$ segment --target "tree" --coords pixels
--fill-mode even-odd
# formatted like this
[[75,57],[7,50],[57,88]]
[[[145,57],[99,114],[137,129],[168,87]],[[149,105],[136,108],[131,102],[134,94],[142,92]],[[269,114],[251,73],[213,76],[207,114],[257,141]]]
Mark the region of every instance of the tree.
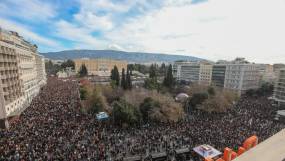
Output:
[[189,105],[192,107],[196,107],[197,105],[202,104],[207,98],[208,100],[208,94],[203,92],[201,93],[194,93],[192,97],[191,97],[189,101]]
[[81,87],[80,90],[80,99],[82,100],[86,100],[87,94],[87,92],[85,88]]
[[155,78],[146,78],[144,82],[144,88],[152,90],[158,89],[157,90],[160,88],[160,85]]
[[157,76],[157,72],[156,65],[155,64],[151,64],[149,74],[149,78],[155,78],[156,80]]
[[124,90],[127,89],[127,85],[125,73],[125,69],[123,68],[122,68],[122,73],[121,82],[121,86]]
[[111,80],[115,80],[114,71],[114,69],[111,70],[111,74],[110,78]]
[[111,70],[111,74],[110,79],[111,77],[111,84],[116,84],[114,85],[119,86],[120,82],[120,74],[119,74],[117,66],[115,65],[113,69]]
[[88,72],[86,67],[85,64],[82,64],[80,68],[79,73],[80,77],[83,77],[88,75]]
[[170,64],[169,66],[163,82],[164,86],[169,87],[167,88],[172,88],[174,84],[174,80],[172,72],[172,65]]
[[49,60],[49,61],[45,63],[45,68],[48,75],[56,75],[57,72],[61,70],[61,69],[60,65],[57,64],[53,64],[51,60]]
[[262,96],[271,95],[273,92],[274,87],[273,84],[266,82],[268,83],[263,83],[260,88],[256,89],[250,89],[246,91],[246,95],[251,96]]
[[127,76],[126,77],[127,89],[132,89],[132,85],[131,74],[132,74],[130,69],[129,68],[128,66],[127,69]]
[[207,88],[209,89],[207,90],[209,95],[214,96],[216,92],[214,88],[214,87],[211,86]]
[[160,67],[159,72],[161,75],[165,75],[166,73],[166,67],[165,63],[162,63]]
[[69,60],[65,61],[61,64],[61,68],[64,69],[68,67],[72,67],[70,68],[75,69],[75,64],[73,60],[67,59]]
[[115,123],[121,125],[124,123],[131,125],[133,125],[140,122],[141,118],[141,114],[138,109],[124,100],[122,99],[118,100],[120,101],[116,101],[112,104],[113,110],[113,116]]
[[99,112],[103,111],[106,105],[106,101],[103,100],[103,96],[95,89],[94,89],[91,95],[88,99],[89,102],[90,100],[90,106],[88,110],[88,112],[94,115],[98,113]]
[[149,120],[149,113],[155,108],[160,108],[160,104],[159,102],[154,100],[150,97],[146,97],[148,98],[145,98],[143,102],[140,105],[140,111],[142,115],[142,119],[146,122],[150,121]]
[[230,106],[231,102],[228,101],[223,94],[219,95],[216,95],[204,101],[200,107],[199,108],[199,109],[209,112],[226,112],[227,109],[231,107]]

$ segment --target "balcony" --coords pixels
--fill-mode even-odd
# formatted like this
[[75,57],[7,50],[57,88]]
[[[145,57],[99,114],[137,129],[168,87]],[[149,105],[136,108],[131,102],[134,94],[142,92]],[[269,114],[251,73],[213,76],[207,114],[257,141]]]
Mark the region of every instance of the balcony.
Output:
[[4,62],[15,63],[17,62],[17,60],[12,58],[6,58],[5,57]]

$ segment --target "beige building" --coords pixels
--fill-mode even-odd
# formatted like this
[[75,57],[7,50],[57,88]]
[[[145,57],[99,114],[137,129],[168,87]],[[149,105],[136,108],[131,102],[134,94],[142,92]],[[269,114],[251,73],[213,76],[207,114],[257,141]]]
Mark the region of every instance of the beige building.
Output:
[[7,31],[0,28],[0,80],[0,127],[7,126],[7,118],[12,115],[28,106],[34,97],[38,94],[40,87],[46,83],[46,77],[43,57],[38,54],[37,50],[37,46],[33,45],[25,40],[15,32]]
[[273,65],[267,64],[258,64],[259,72],[261,81],[259,82],[263,83],[265,82],[274,83],[276,79],[276,75],[274,71]]
[[198,83],[204,85],[210,85],[211,83],[212,71],[212,67],[214,67],[210,64],[205,62],[175,62],[173,66],[173,74],[177,81],[186,81],[194,83]]
[[88,72],[88,75],[106,76],[110,76],[111,72],[115,65],[118,67],[119,72],[121,72],[124,67],[125,71],[127,68],[127,61],[118,60],[106,59],[76,59],[74,60],[75,64],[75,71],[78,72],[79,72],[82,65],[85,64],[86,67]]
[[281,69],[280,69],[278,73],[278,77],[276,82],[275,85],[273,97],[274,99],[278,104],[279,105],[283,105],[284,107],[285,103],[285,68]]

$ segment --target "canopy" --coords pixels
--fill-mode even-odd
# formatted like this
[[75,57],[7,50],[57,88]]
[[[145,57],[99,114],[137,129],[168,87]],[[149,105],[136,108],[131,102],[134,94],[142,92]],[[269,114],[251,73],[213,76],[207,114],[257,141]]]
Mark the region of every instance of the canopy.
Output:
[[200,145],[192,149],[194,150],[194,151],[204,158],[213,158],[222,154],[221,152],[209,145],[205,144],[204,145]]

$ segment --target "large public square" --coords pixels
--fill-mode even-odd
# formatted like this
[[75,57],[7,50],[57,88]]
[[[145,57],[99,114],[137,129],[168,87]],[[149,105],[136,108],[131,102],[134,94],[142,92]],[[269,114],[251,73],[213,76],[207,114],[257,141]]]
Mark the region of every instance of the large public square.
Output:
[[282,123],[272,121],[276,110],[265,97],[253,98],[247,97],[243,97],[229,110],[225,113],[220,114],[216,113],[208,113],[197,110],[192,111],[187,121],[160,123],[155,123],[139,126],[124,128],[118,127],[109,122],[100,122],[92,115],[80,112],[80,101],[77,82],[69,80],[63,81],[56,78],[49,78],[46,86],[42,88],[39,95],[35,98],[31,104],[21,115],[18,120],[12,123],[10,129],[0,131],[0,160],[121,160],[133,156],[141,156],[143,159],[145,156],[161,152],[168,152],[174,149],[188,148],[191,149],[197,145],[208,144],[222,151],[226,147],[234,148],[242,144],[245,139],[256,134],[261,142],[276,133],[285,127]]

